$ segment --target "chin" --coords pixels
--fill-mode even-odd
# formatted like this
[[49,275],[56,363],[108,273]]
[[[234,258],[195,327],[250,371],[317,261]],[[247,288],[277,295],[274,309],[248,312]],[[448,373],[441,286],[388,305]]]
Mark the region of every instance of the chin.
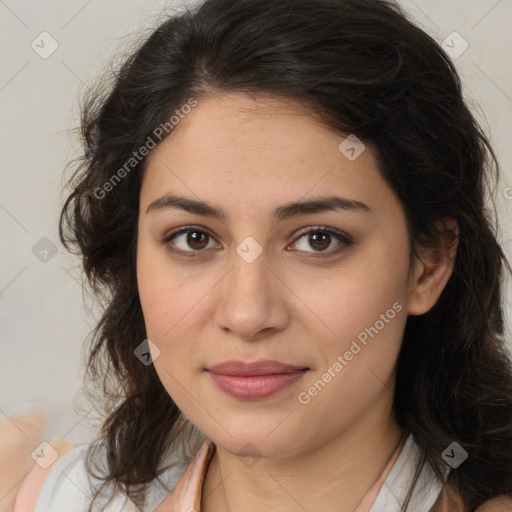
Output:
[[270,428],[264,431],[249,430],[247,429],[234,432],[228,429],[232,436],[221,434],[221,436],[216,438],[210,437],[214,442],[225,450],[236,456],[258,459],[264,458],[269,459],[277,459],[295,455],[297,452],[301,451],[297,443],[292,443],[293,435],[284,430],[278,435],[268,435],[272,429]]

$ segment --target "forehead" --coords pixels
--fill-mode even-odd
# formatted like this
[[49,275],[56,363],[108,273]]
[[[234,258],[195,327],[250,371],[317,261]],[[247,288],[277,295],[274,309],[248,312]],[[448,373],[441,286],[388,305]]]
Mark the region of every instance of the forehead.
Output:
[[373,202],[395,200],[392,191],[380,175],[372,149],[368,145],[355,160],[349,159],[341,149],[348,134],[341,134],[323,125],[307,105],[273,97],[253,97],[239,92],[218,96],[198,99],[197,106],[184,116],[170,134],[152,153],[148,159],[141,194],[141,207],[167,192],[180,190],[180,194],[198,198],[213,198],[229,207],[230,200],[249,211],[253,206],[279,202],[284,203],[308,196],[328,195],[335,192],[355,200],[371,197]]
[[[169,147],[170,152],[188,152],[188,158],[201,157],[207,154],[215,155],[217,162],[224,155],[230,159],[243,157],[248,152],[262,160],[267,152],[275,152],[285,154],[287,159],[293,151],[298,160],[306,152],[312,157],[311,150],[320,142],[327,144],[335,143],[340,136],[321,126],[314,108],[293,100],[266,96],[254,96],[242,93],[231,93],[220,95],[200,98],[194,108],[179,121],[170,134],[151,156],[151,160],[156,159]],[[331,141],[325,140],[326,135],[331,137]]]

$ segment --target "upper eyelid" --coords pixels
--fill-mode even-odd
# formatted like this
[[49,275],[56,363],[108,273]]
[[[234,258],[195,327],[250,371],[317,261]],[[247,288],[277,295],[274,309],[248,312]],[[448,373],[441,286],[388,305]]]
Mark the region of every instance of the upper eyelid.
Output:
[[[331,227],[322,225],[314,225],[302,228],[301,228],[297,234],[297,236],[302,236],[311,232],[319,231],[319,232],[323,230],[333,232],[331,233],[337,234],[346,238],[350,238],[348,234],[344,233],[343,231],[336,228]],[[188,226],[183,226],[171,232],[165,234],[162,238],[167,239],[176,235],[186,233],[194,230],[206,233],[213,238],[217,238],[210,231],[208,228],[203,227],[199,226],[190,225]]]

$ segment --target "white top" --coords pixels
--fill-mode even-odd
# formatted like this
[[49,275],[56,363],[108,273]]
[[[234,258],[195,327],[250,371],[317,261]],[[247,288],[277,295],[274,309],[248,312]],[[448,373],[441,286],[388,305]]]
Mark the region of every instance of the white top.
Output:
[[[89,444],[84,444],[73,448],[57,460],[46,477],[40,492],[38,501],[34,512],[87,512],[94,493],[102,483],[92,478],[85,470],[84,461],[85,452]],[[419,460],[422,454],[410,432],[398,457],[393,465],[378,494],[369,512],[400,512],[414,475]],[[189,465],[182,457],[173,456],[169,462],[177,462],[174,466],[150,483],[143,512],[154,512],[156,508],[172,491]],[[441,491],[442,483],[438,481],[429,465],[425,463],[410,500],[408,508],[411,512],[429,512]],[[106,486],[95,502],[94,512],[140,512],[139,508],[118,491],[112,496],[112,487]],[[112,498],[109,503],[105,495]],[[105,459],[101,462],[105,466]]]

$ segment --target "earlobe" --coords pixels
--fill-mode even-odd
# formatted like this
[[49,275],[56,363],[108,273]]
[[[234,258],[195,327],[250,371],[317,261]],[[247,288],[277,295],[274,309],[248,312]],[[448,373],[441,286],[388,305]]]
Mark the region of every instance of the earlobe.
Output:
[[451,219],[438,223],[438,229],[441,235],[441,241],[442,245],[438,247],[430,247],[422,249],[420,253],[420,261],[417,262],[411,286],[408,304],[408,313],[414,316],[421,315],[427,312],[435,305],[452,274],[455,262],[458,244],[459,228],[456,220]]

